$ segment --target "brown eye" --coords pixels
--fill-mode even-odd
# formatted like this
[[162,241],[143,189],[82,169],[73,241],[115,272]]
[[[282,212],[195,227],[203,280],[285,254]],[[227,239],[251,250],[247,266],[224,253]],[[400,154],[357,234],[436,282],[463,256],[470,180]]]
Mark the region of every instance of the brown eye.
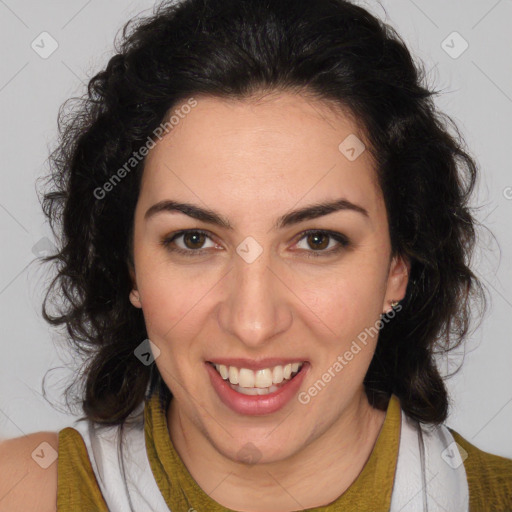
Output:
[[191,232],[183,235],[183,241],[186,247],[190,249],[200,249],[204,243],[206,237],[203,233],[199,232]]
[[324,233],[320,232],[316,232],[308,235],[307,237],[307,241],[310,247],[316,250],[322,250],[326,248],[329,244],[329,236]]
[[[188,231],[180,231],[166,238],[161,241],[162,245],[168,250],[174,252],[186,255],[197,255],[202,254],[206,251],[215,247],[215,244],[209,235],[205,232],[197,230],[192,230]],[[210,245],[205,245],[209,241]]]
[[[297,245],[307,257],[328,256],[337,253],[350,246],[350,242],[348,238],[341,233],[321,230],[309,230],[311,231],[304,232]],[[303,244],[302,248],[299,246]]]

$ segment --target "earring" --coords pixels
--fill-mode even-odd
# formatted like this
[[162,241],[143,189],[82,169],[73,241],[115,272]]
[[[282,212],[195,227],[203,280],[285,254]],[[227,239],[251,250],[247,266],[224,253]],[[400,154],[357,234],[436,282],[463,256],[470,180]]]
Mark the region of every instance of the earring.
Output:
[[391,310],[386,312],[381,313],[381,319],[382,319],[388,314],[392,312],[397,305],[398,307],[399,301],[391,301]]

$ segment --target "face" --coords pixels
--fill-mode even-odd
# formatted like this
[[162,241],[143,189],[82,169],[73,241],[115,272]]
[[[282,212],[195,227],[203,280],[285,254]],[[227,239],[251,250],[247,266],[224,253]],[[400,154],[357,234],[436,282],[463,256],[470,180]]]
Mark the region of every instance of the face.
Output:
[[135,307],[142,307],[149,338],[159,349],[156,365],[173,395],[169,420],[204,437],[220,453],[232,460],[243,459],[246,446],[256,446],[262,463],[281,460],[296,453],[337,424],[364,393],[362,384],[376,345],[375,329],[381,313],[390,309],[390,301],[403,299],[407,283],[407,265],[400,258],[392,258],[386,211],[369,150],[361,152],[364,136],[351,120],[320,101],[282,91],[259,101],[196,97],[197,104],[150,150],[146,160],[134,222],[134,290],[129,297]]

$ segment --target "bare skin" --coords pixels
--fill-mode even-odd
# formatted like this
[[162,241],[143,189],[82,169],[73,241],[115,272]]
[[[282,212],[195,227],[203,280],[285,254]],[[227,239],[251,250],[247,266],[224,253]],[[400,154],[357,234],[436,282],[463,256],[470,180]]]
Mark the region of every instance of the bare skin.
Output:
[[[210,384],[204,363],[214,357],[237,357],[257,360],[268,357],[300,357],[311,364],[300,389],[305,393],[348,349],[361,332],[376,324],[381,313],[389,310],[391,301],[404,298],[408,276],[408,262],[392,257],[386,210],[369,150],[351,162],[337,147],[352,133],[363,142],[364,136],[353,121],[320,101],[281,91],[260,101],[196,97],[197,105],[148,153],[135,215],[133,289],[129,300],[143,310],[149,337],[161,351],[155,362],[174,397],[167,415],[171,439],[193,478],[212,498],[225,507],[246,512],[285,512],[329,504],[342,494],[358,476],[372,451],[386,414],[369,406],[362,383],[375,350],[377,339],[372,337],[328,385],[306,404],[294,398],[276,413],[259,416],[241,415],[225,405]],[[365,209],[368,215],[347,208],[282,228],[274,227],[277,219],[292,210],[342,198]],[[214,211],[229,221],[233,229],[190,217],[184,213],[166,211],[144,218],[148,208],[163,200],[179,201]],[[303,233],[311,229],[340,233],[350,240],[347,247],[330,238],[320,252]],[[161,242],[182,230],[201,230],[207,233],[200,250],[182,236],[166,247]],[[248,264],[235,250],[250,235],[263,251],[256,260]],[[249,442],[256,447],[260,458],[256,465],[243,464],[240,455]],[[324,255],[307,257],[323,251]]]
[[47,467],[43,467],[37,464],[32,455],[35,450],[36,455],[41,454],[41,449],[46,446],[41,443],[47,443],[58,452],[58,433],[52,432],[40,432],[13,439],[0,441],[0,512],[8,512],[20,510],[27,512],[55,512],[57,508],[57,459]]

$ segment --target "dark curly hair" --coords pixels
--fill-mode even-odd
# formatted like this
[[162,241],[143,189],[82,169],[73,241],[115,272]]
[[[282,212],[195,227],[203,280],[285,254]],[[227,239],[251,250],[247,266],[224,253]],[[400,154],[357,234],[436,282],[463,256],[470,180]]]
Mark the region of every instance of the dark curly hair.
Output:
[[[396,31],[360,7],[344,0],[186,0],[176,3],[162,2],[150,16],[133,19],[125,25],[115,54],[104,69],[89,80],[87,94],[64,104],[59,115],[59,145],[49,158],[50,169],[41,205],[59,244],[58,253],[43,260],[55,262],[56,274],[48,287],[42,308],[44,318],[54,326],[65,325],[72,348],[85,359],[66,396],[75,384],[82,385],[78,397],[86,417],[102,424],[120,424],[147,396],[147,389],[162,388],[162,379],[155,365],[144,366],[133,352],[147,335],[142,312],[130,304],[134,212],[144,165],[143,158],[103,200],[95,194],[148,140],[155,140],[154,130],[168,118],[173,107],[194,95],[247,99],[263,91],[289,91],[310,95],[348,111],[362,127],[376,163],[377,177],[385,200],[393,255],[404,255],[411,263],[409,282],[399,315],[381,327],[376,352],[363,383],[371,405],[383,410],[391,393],[398,395],[405,413],[421,422],[440,423],[447,418],[449,403],[447,391],[434,357],[458,347],[468,334],[473,317],[472,302],[486,306],[486,290],[469,267],[476,242],[476,221],[468,204],[477,176],[477,164],[464,148],[463,138],[451,118],[438,112],[432,100],[438,92],[424,84],[426,74],[422,64],[416,63]],[[56,305],[58,297],[63,302],[55,314],[48,313],[48,301]]]

